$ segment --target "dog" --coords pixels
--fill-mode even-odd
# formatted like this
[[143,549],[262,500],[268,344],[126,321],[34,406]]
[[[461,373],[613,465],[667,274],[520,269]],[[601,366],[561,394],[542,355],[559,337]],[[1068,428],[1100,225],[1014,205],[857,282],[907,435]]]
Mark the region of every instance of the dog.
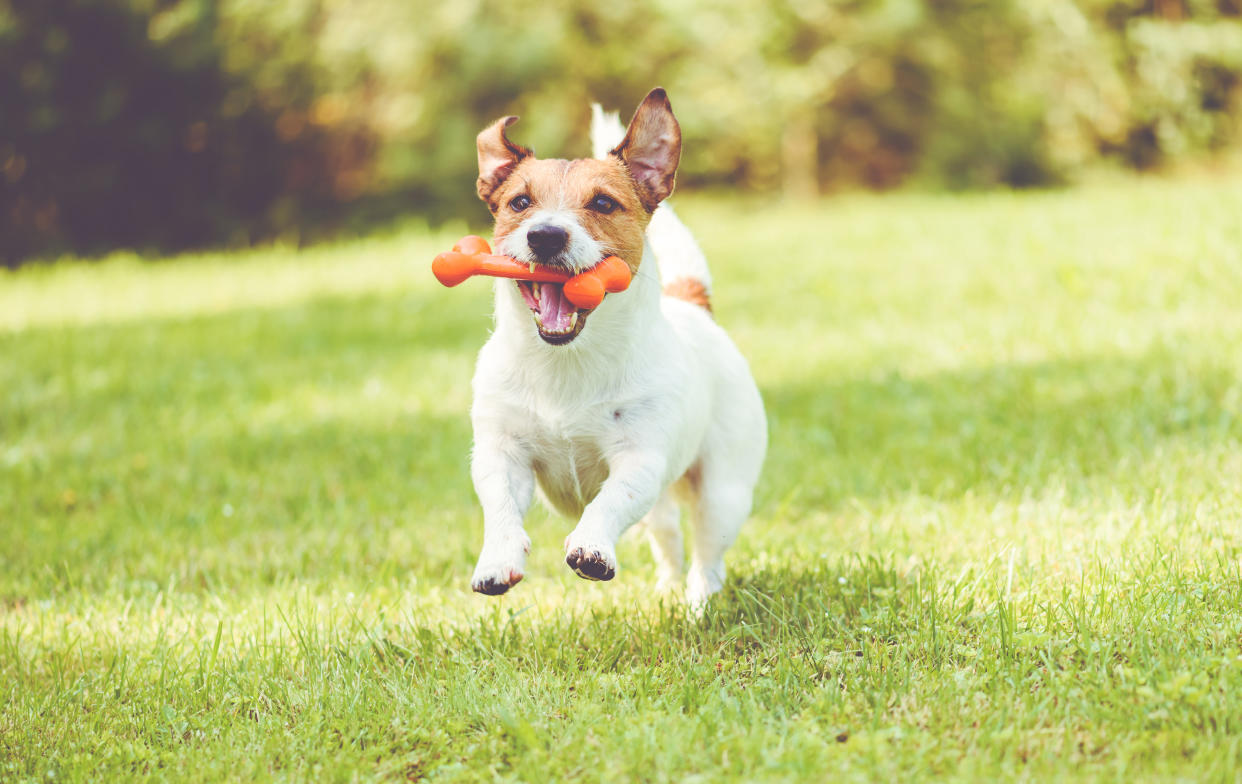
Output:
[[526,263],[577,273],[614,254],[626,262],[634,277],[627,291],[609,294],[595,310],[576,309],[564,296],[561,284],[495,280],[494,331],[479,353],[473,381],[471,475],[484,517],[483,546],[471,581],[474,592],[501,595],[523,579],[530,542],[522,523],[537,487],[549,507],[579,522],[565,540],[566,562],[580,578],[610,581],[617,573],[616,541],[629,527],[645,522],[662,589],[674,589],[682,578],[684,558],[679,506],[686,506],[691,519],[690,558],[683,596],[693,606],[702,607],[725,581],[724,554],[749,516],[767,445],[766,419],[761,397],[745,359],[713,317],[710,308],[711,281],[705,258],[691,234],[663,202],[672,192],[681,150],[681,132],[665,91],[657,87],[646,96],[626,129],[594,107],[594,159],[540,159],[505,134],[517,117],[503,117],[477,135],[478,193],[493,215],[495,251]]

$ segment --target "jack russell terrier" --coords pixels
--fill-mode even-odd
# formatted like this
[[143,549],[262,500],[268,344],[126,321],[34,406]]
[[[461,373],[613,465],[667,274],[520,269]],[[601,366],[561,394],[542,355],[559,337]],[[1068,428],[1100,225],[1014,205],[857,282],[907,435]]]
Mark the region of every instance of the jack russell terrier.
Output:
[[477,136],[478,194],[493,214],[495,251],[527,264],[578,273],[615,254],[629,265],[634,280],[625,292],[610,294],[593,310],[578,309],[565,298],[561,284],[495,280],[495,330],[479,354],[474,377],[472,479],[484,516],[484,544],[471,582],[474,591],[499,596],[523,579],[530,540],[522,525],[536,486],[549,507],[579,521],[565,541],[567,563],[581,578],[610,581],[618,569],[614,543],[633,524],[644,521],[664,590],[679,582],[684,562],[679,503],[690,513],[692,535],[684,598],[700,609],[725,581],[724,555],[749,515],[768,441],[762,399],[744,358],[712,316],[707,261],[687,229],[663,202],[672,191],[681,148],[681,132],[663,88],[647,94],[623,135],[619,122],[595,107],[592,134],[596,159],[541,159],[505,136],[516,116],[500,119]]

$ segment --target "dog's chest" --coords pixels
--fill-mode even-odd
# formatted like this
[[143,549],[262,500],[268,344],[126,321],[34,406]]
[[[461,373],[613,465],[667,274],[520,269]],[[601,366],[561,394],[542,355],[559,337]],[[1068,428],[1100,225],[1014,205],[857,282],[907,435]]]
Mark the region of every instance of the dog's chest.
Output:
[[531,449],[534,470],[540,490],[548,504],[562,514],[572,517],[580,516],[584,508],[598,493],[609,472],[606,456],[606,444],[615,440],[616,435],[603,413],[581,411],[569,419],[537,420],[530,423],[524,436]]

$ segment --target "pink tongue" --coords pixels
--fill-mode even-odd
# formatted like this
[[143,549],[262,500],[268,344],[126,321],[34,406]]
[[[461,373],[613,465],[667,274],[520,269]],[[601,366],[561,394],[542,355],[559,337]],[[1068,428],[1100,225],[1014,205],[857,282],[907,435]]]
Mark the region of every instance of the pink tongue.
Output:
[[539,305],[540,321],[545,329],[551,331],[566,331],[570,326],[571,316],[575,309],[564,296],[562,285],[541,283]]

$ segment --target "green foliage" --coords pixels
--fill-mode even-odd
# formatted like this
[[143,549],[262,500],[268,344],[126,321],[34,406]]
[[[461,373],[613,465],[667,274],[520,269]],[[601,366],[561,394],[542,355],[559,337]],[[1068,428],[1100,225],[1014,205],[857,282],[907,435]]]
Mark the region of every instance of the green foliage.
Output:
[[1104,159],[1143,169],[1237,145],[1242,114],[1242,7],[1234,0],[1049,0],[1042,2],[955,0],[779,0],[645,0],[604,4],[582,0],[465,0],[449,3],[404,3],[387,0],[0,0],[0,260],[119,246],[170,248],[272,237],[315,238],[347,224],[386,220],[413,210],[433,219],[483,215],[473,197],[475,132],[502,113],[524,115],[515,135],[548,155],[584,155],[590,100],[627,113],[653,84],[669,88],[687,141],[679,180],[684,188],[718,186],[802,195],[851,186],[886,188],[914,181],[933,187],[1040,186],[1070,181],[1082,167]]
[[[1242,747],[1242,533],[1236,523],[1242,503],[1242,183],[1146,181],[1051,193],[851,195],[818,206],[677,198],[714,265],[716,314],[747,356],[765,397],[772,438],[755,514],[729,556],[730,583],[700,622],[652,594],[654,564],[640,536],[623,539],[616,581],[583,582],[565,568],[561,543],[572,522],[534,510],[528,577],[499,600],[468,591],[482,525],[468,474],[470,373],[489,326],[490,286],[439,287],[426,265],[462,231],[417,229],[349,244],[140,262],[128,256],[0,274],[0,778],[7,782],[114,780],[780,781],[1232,780]],[[771,274],[772,248],[801,248],[806,262]]]
[[330,147],[321,133],[289,134],[286,113],[309,101],[313,93],[307,68],[298,62],[284,63],[278,85],[266,85],[254,67],[231,71],[226,60],[236,59],[237,45],[227,50],[216,36],[221,22],[213,2],[120,2],[116,0],[14,0],[0,7],[0,232],[0,260],[16,261],[29,255],[61,251],[96,252],[114,247],[176,248],[269,235],[280,226],[280,212],[308,211],[325,201]]

